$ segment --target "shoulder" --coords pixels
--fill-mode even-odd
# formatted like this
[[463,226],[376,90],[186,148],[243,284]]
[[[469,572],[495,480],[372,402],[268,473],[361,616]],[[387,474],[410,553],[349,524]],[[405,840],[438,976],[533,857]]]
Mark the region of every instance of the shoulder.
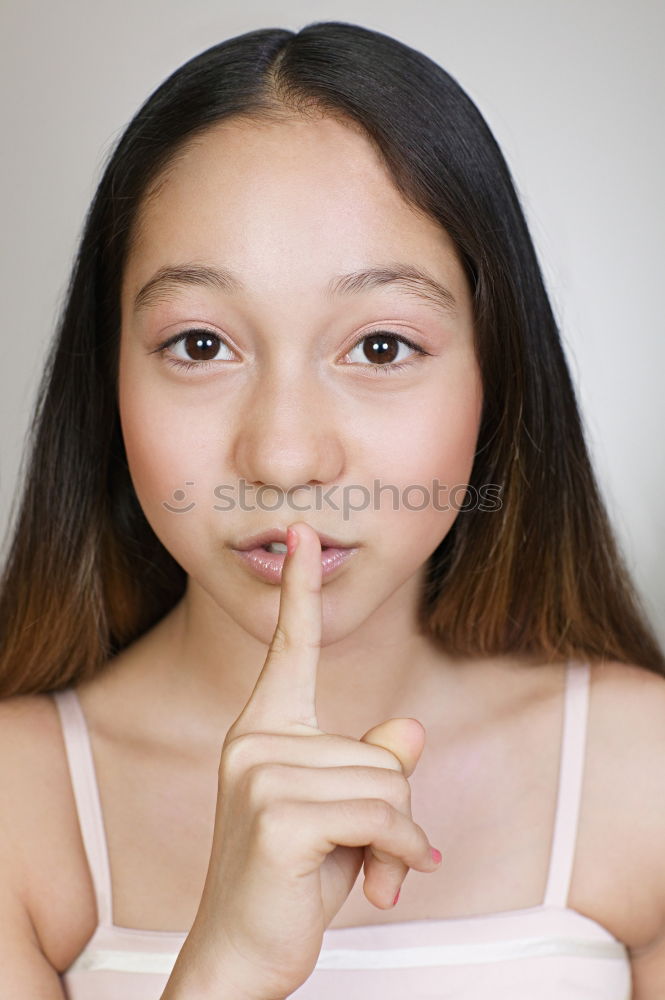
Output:
[[[57,740],[55,712],[51,700],[43,695],[13,697],[0,700],[0,806],[3,816],[10,816],[13,822],[2,826],[3,836],[22,842],[22,832],[18,825],[32,814],[33,819],[41,808],[42,795],[49,795],[52,785],[49,780],[55,763],[53,755]],[[45,758],[47,747],[50,752]]]
[[654,698],[653,709],[657,715],[665,702],[665,677],[637,664],[627,664],[622,662],[604,660],[591,663],[591,682],[596,703],[608,708],[618,699],[628,698],[625,708],[629,712],[634,709],[647,710],[649,699]]
[[34,927],[42,949],[54,967],[63,970],[73,960],[96,923],[94,895],[79,828],[60,723],[54,700],[47,695],[29,695],[0,700],[0,816],[4,817],[0,829],[1,846],[5,863],[11,865],[15,873],[17,890]]
[[643,797],[649,782],[662,782],[665,777],[665,678],[641,666],[610,661],[605,661],[591,665],[589,719],[589,752],[601,755],[611,764],[615,782],[621,782],[623,789],[628,795],[633,784],[632,795]]
[[647,946],[660,934],[665,924],[665,867],[661,861],[665,837],[665,678],[641,666],[610,661],[592,664],[583,801],[597,847],[602,844],[603,871],[598,876],[614,882],[616,887],[618,936],[632,949],[638,950]]

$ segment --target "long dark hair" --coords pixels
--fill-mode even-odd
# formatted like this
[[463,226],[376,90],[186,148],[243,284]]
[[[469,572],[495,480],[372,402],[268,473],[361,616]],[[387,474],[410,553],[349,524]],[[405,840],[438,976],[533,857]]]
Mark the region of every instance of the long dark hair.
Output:
[[579,656],[635,663],[665,676],[665,660],[621,558],[591,467],[573,387],[529,232],[505,161],[482,115],[455,80],[427,56],[384,34],[348,22],[311,23],[299,31],[258,29],[215,45],[178,68],[142,105],[112,150],[86,218],[54,344],[41,384],[29,439],[29,459],[0,589],[0,696],[50,691],[95,675],[109,659],[157,622],[183,596],[187,575],[155,536],[139,505],[128,472],[116,401],[121,285],[124,264],[138,232],[139,208],[157,189],[175,154],[210,126],[232,117],[259,120],[328,115],[358,130],[372,143],[404,198],[442,225],[454,242],[472,289],[477,355],[483,382],[484,408],[470,485],[501,484],[502,507],[490,514],[477,508],[461,512],[428,563],[420,610],[420,625],[449,652],[462,656],[534,653],[548,660]]

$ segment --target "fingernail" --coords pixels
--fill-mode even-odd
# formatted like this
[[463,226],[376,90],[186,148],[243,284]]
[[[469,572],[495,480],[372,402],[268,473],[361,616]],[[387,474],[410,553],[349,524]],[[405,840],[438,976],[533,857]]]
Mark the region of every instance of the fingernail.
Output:
[[293,528],[289,527],[287,529],[287,550],[289,555],[293,555],[297,547],[299,539],[297,532]]
[[442,858],[442,854],[435,848],[431,848],[431,853],[433,859],[437,864],[441,862]]
[[392,905],[395,906],[399,898],[401,890],[401,889],[402,888],[398,889],[397,893],[394,898]]

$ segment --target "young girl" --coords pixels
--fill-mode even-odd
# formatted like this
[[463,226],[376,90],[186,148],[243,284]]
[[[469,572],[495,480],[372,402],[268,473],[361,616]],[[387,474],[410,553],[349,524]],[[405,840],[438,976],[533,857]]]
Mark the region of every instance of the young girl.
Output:
[[112,153],[88,214],[53,352],[43,379],[30,457],[0,593],[2,703],[0,707],[0,981],[3,1000],[275,1000],[279,998],[588,998],[656,1000],[665,984],[665,682],[665,662],[623,566],[591,469],[576,400],[536,257],[506,164],[479,112],[453,79],[431,60],[390,37],[350,23],[252,31],[213,47],[177,70],[141,107]]

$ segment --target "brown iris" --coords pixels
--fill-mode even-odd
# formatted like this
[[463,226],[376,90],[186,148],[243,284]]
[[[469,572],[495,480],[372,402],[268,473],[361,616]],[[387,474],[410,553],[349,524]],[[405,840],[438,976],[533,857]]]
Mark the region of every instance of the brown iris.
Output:
[[205,361],[214,360],[219,350],[220,343],[218,338],[210,334],[203,331],[192,331],[183,338],[184,347],[189,357],[194,361]]
[[364,339],[364,345],[363,350],[371,363],[392,362],[398,354],[399,348],[399,343],[396,337],[380,333],[369,335]]

